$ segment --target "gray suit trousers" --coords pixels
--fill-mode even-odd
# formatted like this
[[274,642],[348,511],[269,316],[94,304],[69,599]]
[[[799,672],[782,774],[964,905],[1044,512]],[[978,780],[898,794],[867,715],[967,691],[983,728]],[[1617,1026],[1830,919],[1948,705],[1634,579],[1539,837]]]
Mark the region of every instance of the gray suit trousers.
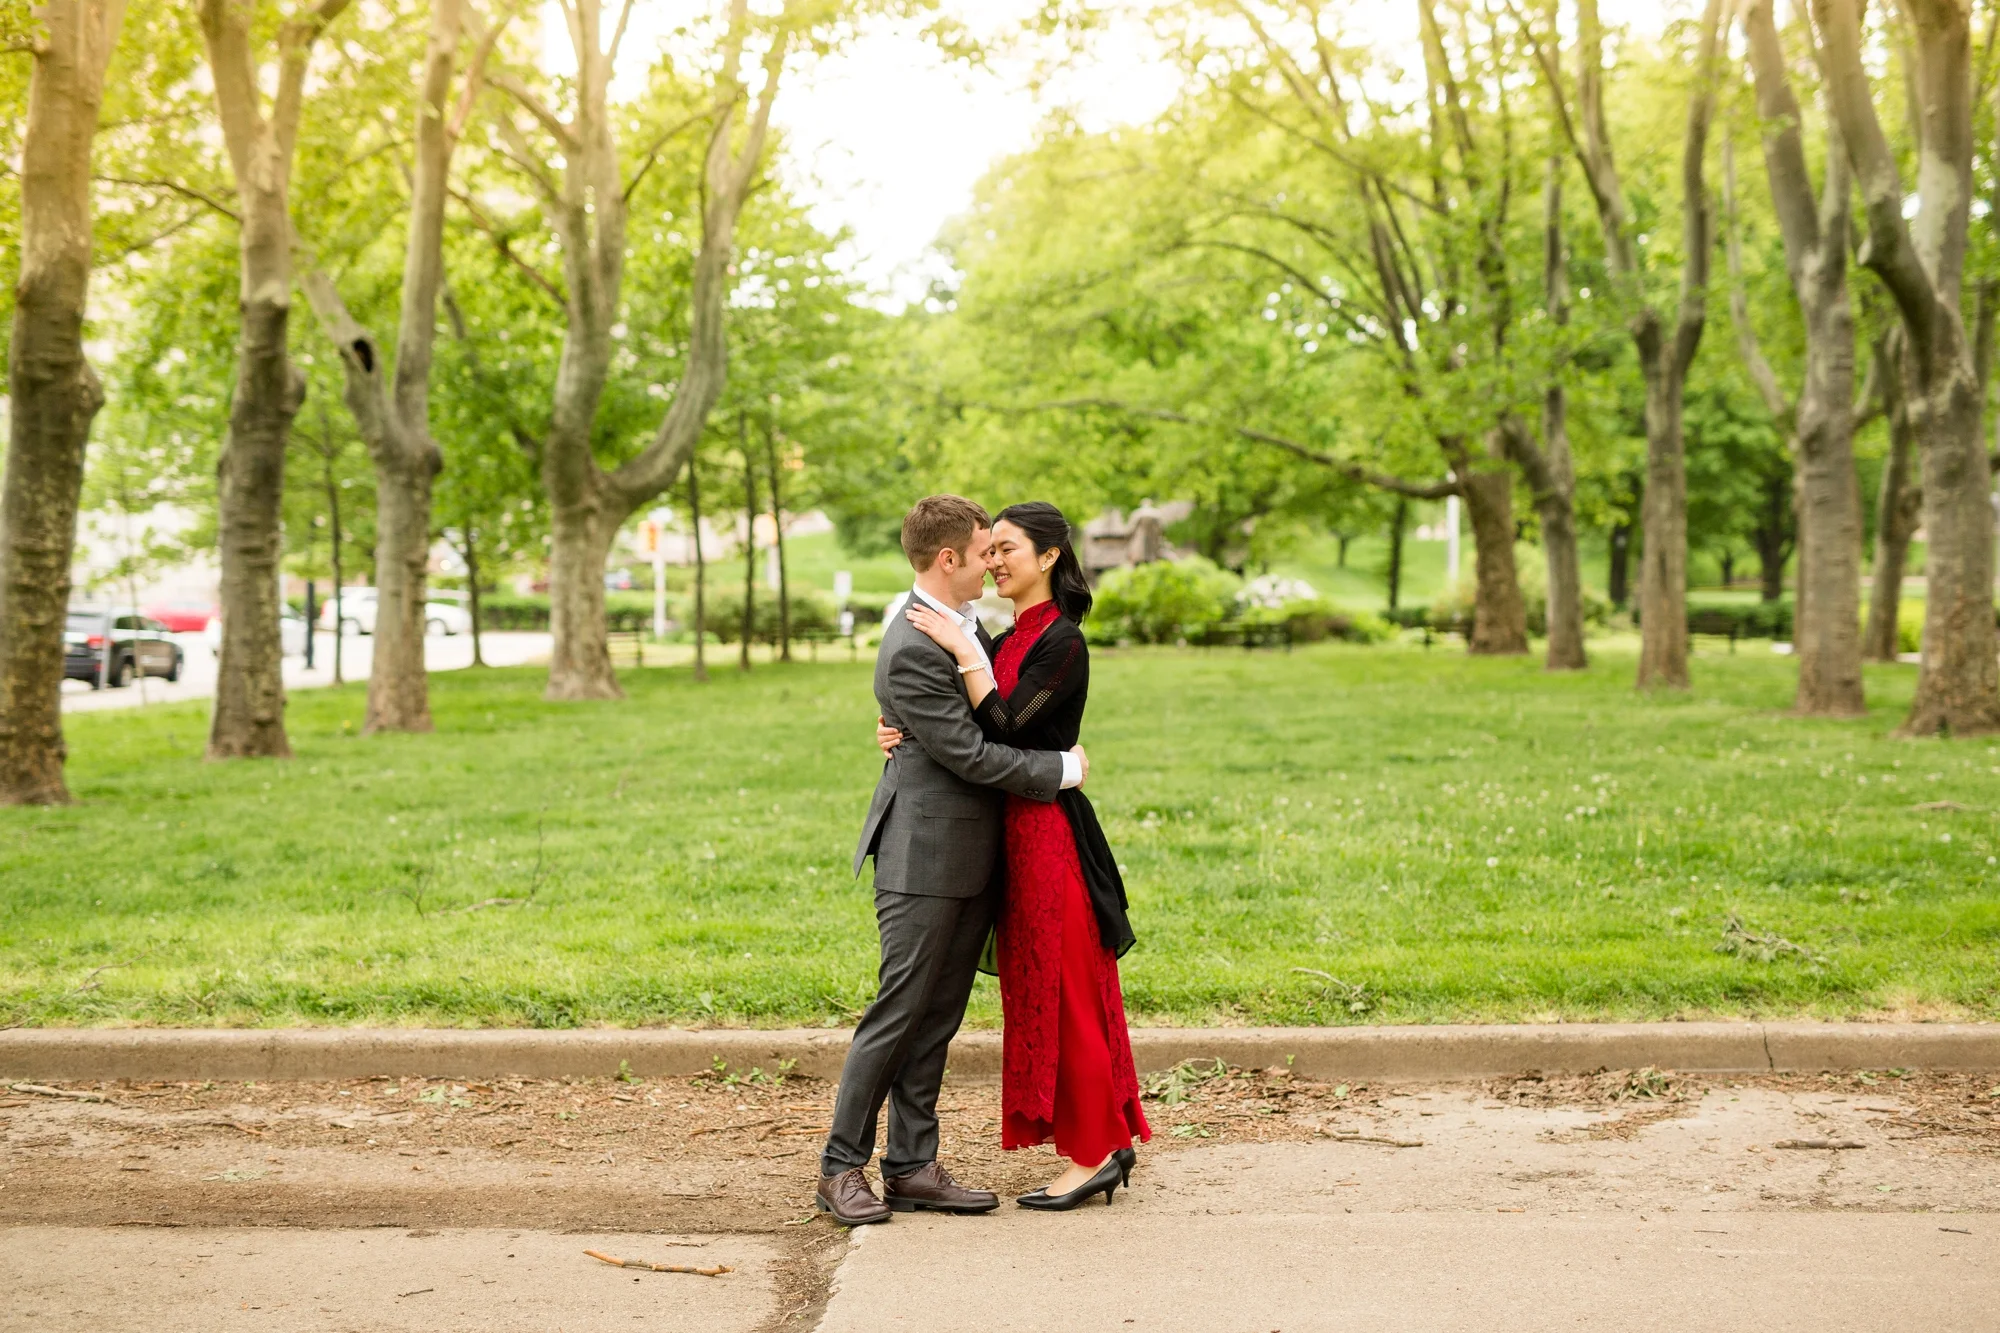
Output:
[[820,1165],[825,1176],[868,1164],[874,1153],[878,1120],[885,1097],[890,1103],[888,1143],[881,1170],[885,1178],[906,1175],[936,1159],[939,1137],[936,1107],[950,1042],[959,1028],[998,900],[997,886],[969,898],[954,898],[877,891],[876,908],[882,942],[879,993],[858,1024],[842,1074],[830,1134]]

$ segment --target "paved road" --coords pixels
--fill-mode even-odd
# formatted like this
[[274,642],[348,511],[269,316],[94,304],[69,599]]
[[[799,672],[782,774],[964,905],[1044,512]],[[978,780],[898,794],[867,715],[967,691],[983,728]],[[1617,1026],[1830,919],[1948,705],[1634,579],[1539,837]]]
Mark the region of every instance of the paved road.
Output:
[[[1371,1106],[1307,1112],[1317,1139],[1150,1148],[1118,1201],[1065,1215],[909,1216],[843,1236],[807,1210],[706,1235],[565,1233],[566,1200],[626,1186],[583,1209],[612,1231],[679,1208],[720,1206],[739,1191],[708,1165],[613,1159],[594,1145],[540,1164],[493,1153],[282,1149],[264,1141],[238,1134],[141,1155],[107,1128],[134,1123],[135,1111],[18,1103],[13,1137],[0,1145],[0,1211],[19,1223],[0,1231],[0,1330],[304,1329],[355,1330],[446,1328],[861,1333],[906,1329],[935,1333],[1408,1333],[1506,1328],[1841,1333],[1846,1330],[1991,1331],[2000,1301],[2000,1157],[1991,1134],[1933,1134],[1934,1109],[1902,1102],[1891,1090],[1803,1081],[1788,1086],[1716,1083],[1677,1107],[1497,1104],[1479,1087],[1407,1088]],[[254,1231],[232,1223],[77,1227],[37,1202],[56,1184],[98,1220],[157,1215],[141,1201],[109,1202],[164,1171],[254,1189],[281,1175],[299,1177],[270,1199],[291,1225]],[[408,1205],[399,1227],[309,1229],[362,1185]],[[425,1191],[461,1190],[454,1214],[539,1197],[516,1229],[425,1220]],[[807,1150],[744,1142],[716,1159],[796,1183],[803,1203]],[[585,1247],[667,1262],[732,1265],[725,1276],[633,1275],[583,1258]],[[815,1254],[837,1261],[822,1308],[813,1293]],[[1855,1151],[1779,1148],[1799,1138],[1862,1143]],[[44,1153],[72,1164],[59,1176]]]
[[[85,681],[66,681],[62,704],[65,712],[93,711],[213,697],[216,680],[216,662],[201,635],[179,635],[186,662],[180,682],[151,678],[122,689],[93,690]],[[482,652],[489,666],[525,665],[546,660],[552,639],[548,633],[491,632],[482,635]],[[286,658],[283,677],[289,690],[331,685],[334,636],[323,630],[316,634],[314,669],[307,670],[302,657]],[[470,635],[432,636],[426,639],[426,666],[432,672],[468,668],[473,660]],[[365,680],[371,673],[373,637],[351,633],[344,637],[341,647],[343,676],[350,681]]]

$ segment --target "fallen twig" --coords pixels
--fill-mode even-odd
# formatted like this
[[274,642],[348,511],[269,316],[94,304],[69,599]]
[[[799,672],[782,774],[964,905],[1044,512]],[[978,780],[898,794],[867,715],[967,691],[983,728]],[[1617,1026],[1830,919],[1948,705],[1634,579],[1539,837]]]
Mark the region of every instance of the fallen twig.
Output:
[[1337,1141],[1376,1144],[1400,1148],[1425,1147],[1424,1141],[1400,1139],[1389,1137],[1356,1133],[1334,1132],[1326,1135]]
[[1779,1149],[1832,1150],[1854,1150],[1866,1148],[1866,1143],[1853,1140],[1809,1139],[1788,1139],[1775,1142],[1772,1147]]
[[527,898],[505,897],[493,897],[482,901],[451,909],[440,915],[445,915],[471,912],[488,908],[519,906],[529,904],[531,900]]
[[93,1092],[60,1089],[42,1085],[26,1083],[15,1083],[8,1085],[10,1090],[19,1093],[97,1103],[108,1103],[112,1100],[104,1094]]
[[211,1120],[207,1121],[193,1122],[196,1126],[205,1127],[230,1128],[258,1137],[266,1136],[266,1130],[238,1122],[222,1120]]
[[1976,812],[1974,808],[1952,800],[1939,800],[1912,805],[1912,809],[1918,811]]
[[745,1122],[696,1128],[690,1131],[689,1136],[694,1137],[713,1132],[725,1132],[752,1128],[780,1123],[776,1117]]
[[655,1272],[690,1274],[713,1278],[734,1271],[732,1267],[725,1265],[702,1267],[683,1265],[660,1264],[638,1259],[624,1259],[593,1250],[585,1250],[586,1255],[605,1263],[622,1268],[631,1268]]

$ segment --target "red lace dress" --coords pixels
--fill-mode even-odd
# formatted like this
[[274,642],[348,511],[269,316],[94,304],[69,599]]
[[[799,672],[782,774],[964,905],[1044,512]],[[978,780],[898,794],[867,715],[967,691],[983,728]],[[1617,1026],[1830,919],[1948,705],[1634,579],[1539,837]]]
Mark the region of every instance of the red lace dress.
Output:
[[[1094,1166],[1116,1150],[1151,1137],[1141,1106],[1115,956],[1101,944],[1070,821],[1059,805],[1008,795],[1005,816],[1007,887],[997,927],[997,958],[1003,1005],[1003,1148],[1010,1150],[1054,1141],[1057,1151],[1070,1160]],[[1022,664],[1038,636],[1056,619],[1056,605],[1049,601],[1023,611],[994,654],[994,676],[1002,696],[1013,696]]]

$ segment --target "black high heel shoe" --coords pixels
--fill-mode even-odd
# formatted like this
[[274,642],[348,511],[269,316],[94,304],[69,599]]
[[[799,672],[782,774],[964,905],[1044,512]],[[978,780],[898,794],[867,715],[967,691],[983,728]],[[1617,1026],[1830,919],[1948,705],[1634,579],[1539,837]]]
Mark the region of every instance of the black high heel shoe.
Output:
[[1046,1211],[1065,1211],[1073,1209],[1100,1192],[1105,1195],[1107,1206],[1111,1204],[1117,1188],[1123,1183],[1124,1169],[1115,1156],[1087,1181],[1073,1190],[1060,1195],[1050,1195],[1045,1188],[1017,1198],[1018,1205],[1031,1209]]
[[1129,1181],[1131,1173],[1136,1163],[1136,1153],[1132,1148],[1128,1147],[1116,1151],[1113,1155],[1113,1159],[1121,1169],[1121,1184],[1129,1187]]

